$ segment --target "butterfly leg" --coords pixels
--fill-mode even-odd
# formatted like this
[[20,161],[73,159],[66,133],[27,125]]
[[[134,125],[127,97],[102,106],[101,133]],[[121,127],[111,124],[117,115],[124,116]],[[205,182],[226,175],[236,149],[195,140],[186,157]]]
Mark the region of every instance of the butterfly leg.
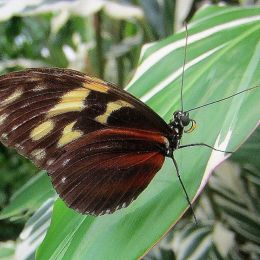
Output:
[[176,170],[177,176],[181,184],[182,188],[184,191],[186,198],[187,201],[191,210],[196,224],[198,224],[197,217],[196,219],[195,213],[193,209],[192,205],[187,192],[186,190],[183,182],[180,175],[178,166],[176,161],[174,157],[173,156],[171,157],[172,159]]
[[214,147],[204,143],[194,143],[196,144],[181,145],[177,148],[180,149],[188,147],[197,146],[202,146],[210,148],[216,151],[227,153],[233,153],[233,152],[222,150],[214,148]]

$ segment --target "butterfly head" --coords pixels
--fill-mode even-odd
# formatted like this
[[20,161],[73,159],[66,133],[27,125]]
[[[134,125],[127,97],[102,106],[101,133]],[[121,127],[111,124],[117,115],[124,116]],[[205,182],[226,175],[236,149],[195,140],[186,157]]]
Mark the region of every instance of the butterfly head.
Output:
[[184,111],[175,111],[173,115],[173,119],[170,123],[170,127],[176,131],[176,133],[182,135],[183,132],[188,133],[192,132],[196,127],[196,121],[192,119],[189,117],[189,113]]

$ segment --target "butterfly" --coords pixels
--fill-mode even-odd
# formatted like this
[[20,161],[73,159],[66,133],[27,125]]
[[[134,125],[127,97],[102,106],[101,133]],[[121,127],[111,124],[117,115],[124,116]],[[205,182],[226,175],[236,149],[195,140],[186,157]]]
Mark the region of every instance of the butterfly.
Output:
[[197,145],[215,148],[203,143],[179,145],[184,132],[192,132],[196,126],[196,122],[189,117],[189,111],[221,101],[239,94],[243,91],[222,99],[186,111],[180,110],[173,113],[173,118],[168,124],[148,106],[130,94],[112,84],[70,69],[46,68],[39,68],[16,72],[0,76],[0,141],[8,147],[13,147],[22,155],[30,159],[40,168],[46,170],[56,191],[69,207],[83,214],[100,215],[112,213],[118,209],[126,207],[140,195],[163,165],[166,156],[172,159],[181,185],[184,191],[189,205],[192,210],[190,200],[179,173],[178,166],[174,158],[174,150]]
[[69,207],[84,214],[100,215],[113,212],[120,208],[127,207],[145,189],[162,166],[166,157],[173,157],[174,150],[178,149],[185,126],[191,125],[188,130],[193,130],[195,121],[189,118],[188,113],[180,111],[175,112],[172,121],[168,124],[148,106],[130,94],[110,83],[94,78],[73,70],[53,68],[42,68],[15,72],[0,76],[0,141],[8,147],[13,147],[22,155],[30,159],[39,167],[46,170],[56,191]]

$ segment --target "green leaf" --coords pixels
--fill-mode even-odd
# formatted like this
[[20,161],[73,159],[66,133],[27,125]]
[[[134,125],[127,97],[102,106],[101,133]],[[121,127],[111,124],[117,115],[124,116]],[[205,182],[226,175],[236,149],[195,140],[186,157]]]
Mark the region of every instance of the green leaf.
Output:
[[[171,161],[167,159],[163,167],[146,190],[141,194],[139,198],[126,209],[120,210],[113,214],[99,217],[83,216],[69,209],[59,200],[55,203],[51,226],[43,243],[38,250],[37,259],[135,259],[141,256],[159,240],[176,222],[187,208],[187,203]],[[233,94],[244,89],[259,85],[260,71],[260,43],[259,39],[260,27],[260,8],[226,8],[196,20],[189,25],[188,53],[185,73],[184,96],[184,109],[189,109]],[[128,87],[129,91],[143,100],[168,122],[172,117],[173,112],[180,108],[180,86],[185,38],[185,32],[181,32],[160,42],[152,44],[143,51],[142,61],[133,80]],[[243,143],[259,122],[260,99],[260,88],[224,102],[191,112],[190,116],[198,122],[198,129],[192,134],[185,134],[182,141],[184,145],[203,141],[220,149],[235,151]],[[227,158],[225,154],[201,147],[178,150],[175,154],[185,186],[191,198],[201,191],[215,166]]]
[[50,224],[52,210],[54,199],[50,198],[50,199],[46,200],[27,221],[23,230],[21,233],[17,242],[14,259],[20,259],[27,260],[34,259],[36,249],[42,242],[46,234],[46,232]]
[[256,242],[254,243],[260,244],[260,232],[259,228],[255,228],[260,226],[260,217],[256,215],[255,214],[254,212],[250,212],[245,209],[244,209],[233,203],[223,200],[219,199],[218,201],[221,206],[223,210],[223,214],[226,216],[226,220],[233,229],[242,236],[249,241]]
[[213,243],[211,235],[211,227],[200,227],[200,228],[188,226],[186,230],[185,238],[182,238],[182,243],[181,243],[176,251],[177,258],[181,260],[188,259],[207,259],[210,249],[211,248]]
[[156,38],[162,38],[167,36],[173,33],[174,19],[175,2],[170,0],[163,1],[151,0],[150,1],[140,0],[140,4],[146,17],[146,19],[149,24],[149,26],[147,26],[146,30],[151,30],[155,37]]
[[15,243],[11,241],[7,241],[9,242],[1,242],[0,245],[0,259],[2,260],[6,260],[13,259],[15,250]]
[[232,160],[236,161],[240,163],[246,164],[250,164],[257,168],[259,173],[260,167],[260,161],[258,155],[260,154],[256,153],[259,151],[260,143],[260,127],[258,127],[246,143],[242,147],[239,151],[239,152],[235,154],[232,156]]
[[32,212],[36,210],[44,202],[55,195],[55,190],[51,187],[50,180],[45,171],[41,171],[40,173],[31,179],[19,190],[12,196],[9,205],[1,211],[0,215],[0,219],[4,219],[12,217],[18,218],[23,216],[27,211]]
[[259,259],[260,257],[260,246],[249,242],[247,243],[242,247],[245,252],[251,255],[251,259]]
[[68,11],[81,15],[86,16],[96,12],[102,8],[104,4],[103,1],[97,0],[90,0],[86,2],[82,1],[73,0],[67,1],[56,0],[52,1],[46,0],[39,1],[31,0],[25,0],[27,1],[20,2],[16,4],[13,2],[8,1],[0,2],[0,21],[7,20],[13,16],[26,16],[39,14],[46,13]]
[[143,14],[141,10],[138,6],[122,3],[115,3],[114,1],[92,0],[85,1],[73,0],[68,1],[56,0],[49,1],[49,0],[36,1],[34,0],[27,0],[14,5],[14,3],[9,1],[0,2],[0,21],[4,21],[9,19],[14,16],[33,16],[41,14],[50,13],[55,13],[59,14],[62,12],[67,12],[81,16],[86,17],[97,12],[103,8],[108,15],[114,18],[119,19],[143,18]]

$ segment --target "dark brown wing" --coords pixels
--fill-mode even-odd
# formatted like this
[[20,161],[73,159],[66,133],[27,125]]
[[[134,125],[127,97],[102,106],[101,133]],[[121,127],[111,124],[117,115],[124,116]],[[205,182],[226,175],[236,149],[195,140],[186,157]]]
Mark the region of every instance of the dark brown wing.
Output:
[[[117,88],[106,82],[93,78],[72,70],[56,69],[32,69],[8,74],[0,77],[0,141],[6,145],[15,148],[18,152],[32,160],[37,165],[51,172],[52,179],[56,173],[50,169],[55,165],[61,168],[56,171],[67,169],[56,163],[62,158],[78,157],[77,152],[71,155],[71,146],[78,142],[91,138],[92,134],[100,136],[103,130],[130,129],[134,132],[138,129],[162,136],[168,136],[169,128],[161,118],[143,103],[126,92]],[[155,153],[164,154],[164,149],[156,147],[152,159],[146,159],[155,163],[159,156]],[[113,146],[110,140],[106,140],[108,148],[104,152],[113,154]],[[126,156],[130,143],[125,142],[120,154]],[[141,172],[142,162],[135,166],[131,171]],[[158,167],[153,167],[146,171],[153,175],[157,171]],[[106,162],[107,158],[98,155],[96,159]],[[117,173],[116,169],[111,168],[111,172]],[[149,140],[144,144],[144,148],[148,146]],[[140,152],[135,147],[134,152]],[[66,199],[57,188],[58,192]],[[98,145],[94,142],[93,147]]]
[[145,131],[137,131],[122,129],[106,129],[94,132],[81,138],[68,146],[68,151],[57,160],[47,169],[52,180],[53,185],[62,198],[68,206],[82,213],[98,215],[107,213],[111,213],[120,208],[128,206],[148,185],[156,173],[161,167],[164,161],[165,138],[160,135]]
[[50,163],[63,153],[66,145],[72,141],[88,133],[109,127],[122,127],[135,128],[159,132],[164,135],[168,130],[168,126],[160,117],[144,104],[126,92],[118,89],[103,81],[89,77],[76,71],[60,69],[32,69],[20,72],[12,73],[0,77],[0,140],[8,146],[17,148],[18,152],[28,157],[38,165],[45,168],[45,165]]

